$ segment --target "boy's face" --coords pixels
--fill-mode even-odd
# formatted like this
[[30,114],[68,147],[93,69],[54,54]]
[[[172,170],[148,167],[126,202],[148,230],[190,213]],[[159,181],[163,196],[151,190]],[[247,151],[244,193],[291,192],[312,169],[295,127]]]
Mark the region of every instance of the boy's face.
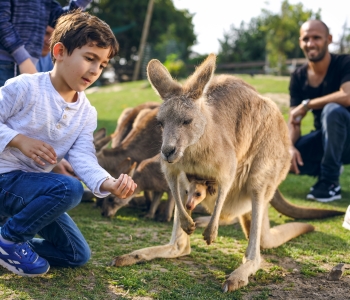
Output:
[[96,81],[100,76],[102,71],[107,65],[109,60],[108,56],[110,52],[110,48],[101,48],[93,44],[89,45],[86,45],[81,48],[75,48],[71,55],[67,55],[67,51],[64,47],[61,57],[56,58],[56,63],[59,63],[59,72],[62,78],[71,89],[78,92],[83,91]]

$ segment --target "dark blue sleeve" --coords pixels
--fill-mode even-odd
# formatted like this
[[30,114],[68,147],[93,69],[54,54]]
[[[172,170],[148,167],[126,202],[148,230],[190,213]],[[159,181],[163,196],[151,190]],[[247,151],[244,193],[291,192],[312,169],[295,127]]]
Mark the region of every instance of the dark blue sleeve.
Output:
[[0,44],[10,53],[14,52],[18,48],[24,44],[14,27],[11,21],[12,19],[12,1],[8,0],[0,0]]
[[85,9],[88,4],[93,0],[71,0],[68,6],[62,8],[60,4],[56,1],[52,1],[50,15],[49,20],[49,24],[51,27],[55,27],[57,19],[64,13],[70,10],[73,10],[79,8]]

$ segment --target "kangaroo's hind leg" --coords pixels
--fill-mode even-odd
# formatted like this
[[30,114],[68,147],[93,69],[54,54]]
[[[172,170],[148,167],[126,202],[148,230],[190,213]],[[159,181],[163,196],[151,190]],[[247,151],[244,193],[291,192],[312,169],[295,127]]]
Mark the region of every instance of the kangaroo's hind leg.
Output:
[[[260,267],[261,262],[260,249],[260,241],[262,226],[263,219],[265,211],[267,211],[268,203],[264,199],[266,194],[262,192],[259,193],[255,192],[252,197],[252,208],[250,225],[249,240],[248,246],[243,259],[243,264],[231,273],[226,281],[223,286],[223,290],[224,292],[236,290],[248,284],[248,277],[256,272]],[[249,220],[249,216],[247,214],[247,221]],[[249,226],[249,222],[245,224]]]
[[190,243],[190,238],[181,228],[177,207],[175,207],[174,219],[174,223],[173,228],[171,239],[169,243],[165,245],[145,248],[131,252],[131,253],[116,257],[115,257],[111,263],[112,266],[122,266],[131,265],[145,261],[148,261],[157,258],[174,258],[190,254],[191,250]]
[[314,227],[310,224],[298,222],[292,222],[280,225],[270,228],[270,221],[268,215],[268,208],[264,214],[261,236],[261,248],[265,249],[277,247],[294,238],[302,234],[313,231]]

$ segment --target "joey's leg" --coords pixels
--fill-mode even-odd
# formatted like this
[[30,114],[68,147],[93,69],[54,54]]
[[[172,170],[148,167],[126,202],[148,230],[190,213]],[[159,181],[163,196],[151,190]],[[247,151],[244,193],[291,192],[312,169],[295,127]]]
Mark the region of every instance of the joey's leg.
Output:
[[268,206],[264,199],[263,195],[256,193],[252,198],[252,214],[251,223],[248,246],[245,255],[243,259],[243,264],[231,273],[228,278],[225,282],[223,286],[223,292],[231,291],[235,290],[248,284],[248,277],[256,272],[260,267],[261,262],[260,251],[260,240],[264,213],[267,213]]
[[249,235],[251,226],[251,219],[252,215],[251,212],[247,212],[249,213],[244,214],[239,217],[239,221],[246,238],[249,239]]
[[115,257],[111,263],[112,266],[122,266],[131,265],[145,261],[148,261],[157,258],[174,258],[187,255],[191,253],[190,241],[189,236],[181,229],[177,207],[175,207],[174,219],[173,228],[171,239],[169,243],[165,245],[145,248],[131,252],[131,253],[116,257]]
[[182,202],[186,200],[184,195],[183,195],[186,189],[180,181],[180,177],[178,173],[175,177],[175,175],[171,175],[167,173],[165,173],[165,175],[173,196],[175,200],[175,204],[178,210],[179,218],[181,227],[187,234],[191,234],[194,232],[195,228],[195,224],[191,217],[185,208],[184,205],[185,204]]
[[215,204],[214,210],[211,217],[208,225],[204,231],[203,234],[204,239],[209,246],[216,238],[218,233],[219,221],[223,205],[225,201],[230,185],[224,185],[226,186],[219,185],[218,190],[218,197]]
[[154,193],[150,208],[148,212],[145,216],[145,218],[147,218],[154,219],[156,211],[160,203],[163,193],[164,192],[154,192]]

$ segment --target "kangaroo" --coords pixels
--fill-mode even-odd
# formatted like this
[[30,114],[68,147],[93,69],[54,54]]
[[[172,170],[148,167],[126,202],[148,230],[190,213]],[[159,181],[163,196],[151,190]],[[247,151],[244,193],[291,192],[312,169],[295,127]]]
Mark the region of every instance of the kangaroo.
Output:
[[[129,174],[137,185],[134,195],[142,191],[154,191],[154,196],[147,214],[145,217],[153,219],[161,200],[161,197],[165,191],[168,195],[168,200],[164,214],[160,219],[168,222],[171,220],[173,213],[175,203],[169,187],[164,175],[161,171],[160,160],[160,154],[142,161],[137,168],[135,163],[131,168]],[[108,197],[103,201],[102,208],[102,215],[104,216],[111,217],[115,215],[120,208],[128,204],[132,197],[121,199],[117,197]]]
[[142,249],[114,258],[111,265],[120,266],[128,265],[156,258],[173,258],[190,254],[191,249],[189,236],[195,229],[195,224],[184,206],[185,192],[186,187],[182,185],[180,178],[183,173],[193,175],[203,179],[208,175],[217,182],[217,197],[208,197],[203,201],[212,214],[210,221],[203,234],[206,244],[211,244],[217,237],[219,218],[233,219],[239,217],[244,225],[249,226],[249,243],[241,265],[229,275],[223,285],[223,292],[236,290],[248,284],[248,277],[256,272],[260,267],[261,261],[260,248],[271,248],[276,247],[299,235],[313,231],[314,227],[309,224],[294,222],[270,228],[268,213],[268,206],[282,180],[286,177],[290,166],[290,156],[289,152],[290,140],[286,123],[276,104],[269,99],[258,94],[255,89],[240,79],[229,75],[213,76],[216,59],[215,54],[210,54],[207,58],[186,81],[183,86],[174,80],[164,66],[157,60],[150,60],[147,69],[149,82],[163,100],[158,113],[158,121],[163,130],[161,152],[161,162],[162,168],[176,202],[173,230],[169,244]]
[[117,126],[113,134],[111,139],[112,141],[111,147],[114,148],[118,146],[133,128],[133,124],[136,118],[140,112],[144,109],[152,109],[160,106],[160,103],[154,102],[147,102],[139,105],[133,108],[125,108],[118,119],[118,121]]
[[114,148],[104,148],[96,154],[99,164],[113,176],[117,178],[120,174],[118,170],[120,163],[128,157],[130,157],[133,162],[139,163],[144,159],[152,157],[157,154],[158,154],[161,146],[161,130],[157,123],[156,116],[158,112],[158,108],[151,109],[147,108],[140,111],[133,123],[133,127],[126,137]]

